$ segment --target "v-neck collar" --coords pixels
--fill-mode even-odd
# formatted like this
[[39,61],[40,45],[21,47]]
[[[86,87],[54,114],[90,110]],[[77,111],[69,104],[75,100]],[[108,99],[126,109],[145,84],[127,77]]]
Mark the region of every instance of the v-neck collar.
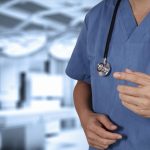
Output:
[[124,27],[127,37],[127,41],[138,42],[142,40],[144,36],[147,32],[150,32],[150,13],[145,17],[139,25],[137,25],[136,19],[135,19],[132,8],[130,4],[129,0],[122,0],[122,2],[119,10],[120,12],[120,16],[121,22]]
[[122,2],[119,10],[120,10],[121,17],[121,21],[124,27],[126,32],[127,38],[129,38],[132,33],[135,29],[137,27],[135,19],[132,13],[132,10],[130,4],[128,0],[122,0]]

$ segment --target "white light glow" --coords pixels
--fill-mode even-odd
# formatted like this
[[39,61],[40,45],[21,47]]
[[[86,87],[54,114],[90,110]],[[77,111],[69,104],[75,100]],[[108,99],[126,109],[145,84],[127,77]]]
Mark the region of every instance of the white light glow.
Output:
[[5,39],[0,39],[0,44],[1,42],[0,47],[4,48],[3,49],[3,51],[2,51],[5,55],[9,56],[14,57],[26,56],[35,52],[42,48],[45,45],[46,41],[46,36],[44,35],[37,35],[39,36],[35,35],[26,35],[24,36],[12,37],[8,39],[9,38]]
[[58,76],[54,75],[40,74],[32,74],[30,75],[31,87],[31,96],[34,97],[44,97],[48,96],[53,97],[62,97],[63,95],[63,80],[62,76],[56,75]]
[[52,56],[57,59],[62,60],[69,60],[69,58],[70,58],[74,48],[76,40],[75,38],[71,38],[70,40],[69,37],[67,41],[67,39],[55,41],[50,48],[49,51],[51,55]]

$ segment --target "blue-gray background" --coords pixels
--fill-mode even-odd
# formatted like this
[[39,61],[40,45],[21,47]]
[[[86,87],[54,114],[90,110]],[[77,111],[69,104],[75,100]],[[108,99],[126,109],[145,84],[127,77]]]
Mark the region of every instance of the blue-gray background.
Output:
[[68,61],[70,57],[75,44],[86,13],[95,5],[102,0],[0,0],[0,149],[15,150],[86,150],[88,146],[73,105],[72,91],[75,84],[75,82],[67,77],[64,72]]

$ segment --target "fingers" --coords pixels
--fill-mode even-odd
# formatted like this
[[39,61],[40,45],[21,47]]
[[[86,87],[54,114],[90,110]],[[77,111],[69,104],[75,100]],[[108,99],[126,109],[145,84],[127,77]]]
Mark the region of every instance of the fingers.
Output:
[[139,97],[134,97],[129,95],[119,94],[119,98],[120,98],[122,102],[127,102],[125,103],[131,104],[137,106],[141,107],[139,108],[144,108],[144,109],[148,106],[150,106],[150,103],[147,99]]
[[90,145],[94,147],[98,147],[103,149],[107,149],[109,145],[113,144],[117,141],[115,140],[110,140],[101,138],[95,134],[94,133],[90,133],[90,135],[88,135],[88,141]]
[[137,106],[130,104],[126,102],[121,103],[128,109],[137,114],[146,118],[150,118],[150,110],[148,109],[149,110],[142,109]]
[[128,86],[123,85],[125,86],[121,85],[119,85],[117,88],[117,89],[119,93],[128,95],[135,96],[139,97],[143,95],[143,90],[142,92],[141,88]]
[[[113,130],[114,130],[118,127],[112,123],[107,117],[108,116],[100,115],[102,114],[97,114],[93,113],[93,115],[89,116],[89,118],[87,122],[86,121],[86,126],[83,126],[89,145],[95,148],[104,150],[108,148],[111,145],[115,143],[119,140],[123,138],[122,137],[120,134],[114,133],[111,132],[110,129]],[[108,127],[108,131],[107,129]]]
[[125,72],[116,72],[113,74],[114,78],[118,79],[119,80],[124,80],[135,83],[142,86],[150,85],[150,75],[148,75],[144,73],[139,72],[135,72],[129,69],[125,69]]
[[103,124],[103,126],[109,130],[116,130],[117,128],[117,126],[112,123],[108,118],[107,116],[103,115],[99,115],[98,117],[97,115],[97,119],[101,122],[99,123]]
[[149,107],[150,109],[150,103],[148,99],[143,98],[139,97],[135,97],[127,95],[119,94],[119,96],[123,105],[124,106],[128,109],[135,113],[144,117],[149,118],[150,116],[150,112]]
[[[105,150],[105,148],[101,146],[97,146],[99,145],[92,140],[92,141],[89,140],[88,142],[91,147],[96,148],[96,150]],[[107,149],[107,148],[106,147],[106,149]]]
[[126,102],[122,102],[123,105],[127,108],[133,112],[137,114],[139,114],[140,110],[137,106],[130,104]]
[[119,134],[110,132],[106,130],[98,125],[96,126],[91,130],[95,133],[100,137],[105,139],[114,140],[118,140],[122,139],[122,136]]
[[119,94],[119,98],[120,98],[122,102],[124,102],[134,105],[139,106],[137,105],[141,105],[141,103],[140,98],[131,96],[129,95]]
[[145,73],[140,72],[136,72],[129,69],[125,69],[125,72],[132,73],[139,76],[140,77],[150,80],[150,75],[145,74]]
[[125,72],[116,72],[113,74],[114,78],[118,79],[119,80],[124,80],[138,84],[137,85],[137,87],[128,86],[124,85],[120,85],[117,87],[118,93],[119,91],[119,96],[123,105],[130,110],[135,113],[144,117],[150,118],[150,109],[149,111],[150,105],[150,100],[149,102],[150,95],[150,91],[149,93],[150,87],[150,75],[143,73],[139,72],[135,72],[129,69],[126,69]]
[[139,85],[145,86],[143,85],[149,85],[150,84],[150,80],[142,76],[145,76],[143,75],[141,76],[140,74],[140,76],[134,73],[124,72],[116,72],[113,74],[114,78],[115,78],[119,80],[124,80],[135,83]]

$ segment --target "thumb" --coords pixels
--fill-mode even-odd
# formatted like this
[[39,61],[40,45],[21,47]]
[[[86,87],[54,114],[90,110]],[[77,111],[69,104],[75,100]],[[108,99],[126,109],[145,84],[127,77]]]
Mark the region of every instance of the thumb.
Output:
[[98,115],[97,119],[103,126],[109,130],[116,130],[117,128],[117,126],[112,123],[108,118],[107,116],[103,115]]

